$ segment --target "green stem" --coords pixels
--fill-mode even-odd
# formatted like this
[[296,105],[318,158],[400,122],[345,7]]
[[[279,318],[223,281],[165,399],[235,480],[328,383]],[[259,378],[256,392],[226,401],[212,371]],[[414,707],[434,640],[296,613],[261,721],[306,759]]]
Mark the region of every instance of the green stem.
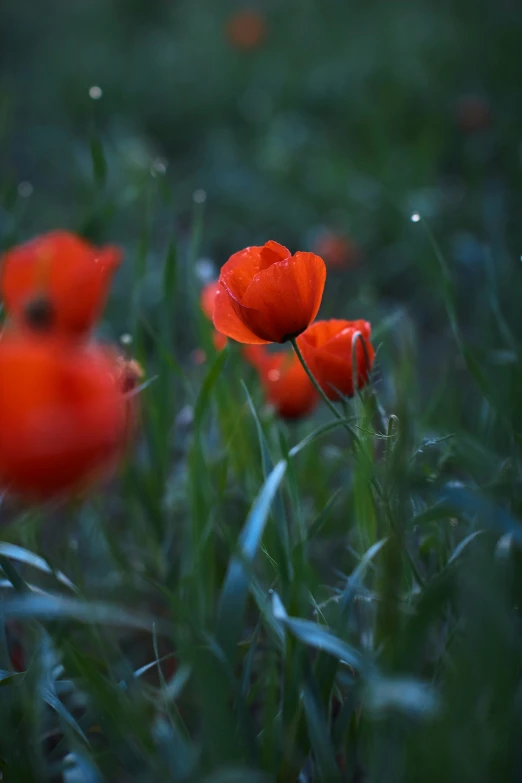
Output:
[[321,397],[335,417],[342,422],[345,428],[353,438],[354,434],[351,427],[346,423],[344,417],[336,408],[332,401],[330,400],[313,375],[305,360],[297,343],[296,338],[292,338],[290,341],[298,359],[312,384]]

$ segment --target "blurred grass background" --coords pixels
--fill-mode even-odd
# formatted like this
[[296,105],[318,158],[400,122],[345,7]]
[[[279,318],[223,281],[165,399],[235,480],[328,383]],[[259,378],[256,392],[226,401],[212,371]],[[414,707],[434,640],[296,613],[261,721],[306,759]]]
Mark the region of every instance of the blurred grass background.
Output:
[[[522,10],[516,0],[415,3],[411,0],[360,5],[339,0],[238,3],[203,0],[16,0],[0,10],[1,246],[61,226],[99,242],[121,243],[127,253],[100,334],[115,341],[126,332],[152,383],[143,392],[143,437],[118,484],[78,507],[3,513],[1,634],[0,769],[5,780],[86,783],[141,781],[309,781],[475,783],[522,779],[520,748],[520,557],[522,505],[521,238],[522,176],[520,59]],[[328,410],[296,426],[283,424],[264,408],[256,379],[232,345],[217,357],[198,305],[199,287],[236,249],[272,238],[298,250],[318,249],[326,233],[353,243],[342,267],[330,269],[321,315],[371,320],[379,353],[373,385],[346,410],[354,435],[330,426]],[[204,367],[194,366],[192,351],[203,346],[209,359]],[[56,579],[57,567],[74,583],[73,588]]]

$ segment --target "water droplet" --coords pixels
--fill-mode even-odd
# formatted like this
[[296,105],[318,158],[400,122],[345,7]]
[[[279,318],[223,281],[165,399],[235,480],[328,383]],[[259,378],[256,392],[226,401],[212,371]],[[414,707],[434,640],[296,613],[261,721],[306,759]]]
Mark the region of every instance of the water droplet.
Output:
[[98,86],[96,85],[92,85],[89,90],[89,94],[90,98],[94,100],[98,100],[102,97],[103,93],[102,89]]
[[270,381],[275,382],[279,380],[281,376],[279,371],[277,370],[270,370],[267,374],[267,376]]
[[194,191],[193,196],[193,201],[197,204],[201,204],[205,202],[207,198],[207,194],[205,190],[202,189],[198,189]]
[[19,197],[26,198],[31,196],[34,190],[33,185],[29,182],[25,181],[21,181],[18,185],[17,190]]
[[121,335],[120,339],[120,343],[125,346],[131,345],[133,341],[133,339],[132,335],[128,333],[125,333]]
[[421,218],[419,213],[418,212],[414,212],[411,216],[411,218],[410,218],[412,222],[419,222]]

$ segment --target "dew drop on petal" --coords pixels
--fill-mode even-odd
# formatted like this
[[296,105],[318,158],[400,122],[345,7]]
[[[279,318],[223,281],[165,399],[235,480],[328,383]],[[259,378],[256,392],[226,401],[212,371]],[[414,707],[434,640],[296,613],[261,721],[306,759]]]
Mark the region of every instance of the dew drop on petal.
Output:
[[125,333],[121,335],[120,339],[120,343],[125,346],[131,345],[133,341],[133,339],[132,335],[128,333]]

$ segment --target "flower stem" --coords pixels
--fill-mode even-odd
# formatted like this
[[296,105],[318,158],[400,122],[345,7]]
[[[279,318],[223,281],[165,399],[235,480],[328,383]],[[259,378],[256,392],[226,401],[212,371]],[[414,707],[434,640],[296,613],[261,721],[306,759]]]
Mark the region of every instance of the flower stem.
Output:
[[341,421],[344,422],[343,425],[353,437],[354,434],[352,428],[348,425],[343,416],[336,408],[332,401],[330,400],[313,375],[304,358],[295,338],[291,338],[290,342],[294,350],[296,355],[312,384],[321,397],[335,417]]

